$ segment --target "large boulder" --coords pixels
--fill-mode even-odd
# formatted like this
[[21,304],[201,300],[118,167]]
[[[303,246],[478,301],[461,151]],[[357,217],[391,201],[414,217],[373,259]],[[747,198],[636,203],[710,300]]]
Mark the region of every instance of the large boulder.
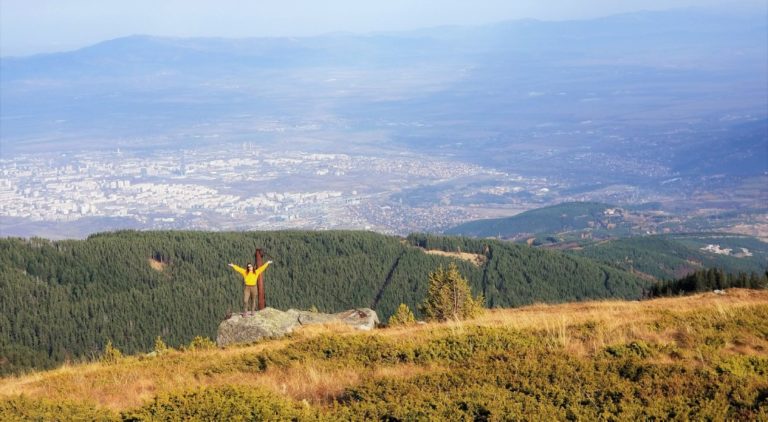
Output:
[[244,343],[251,343],[264,338],[278,338],[292,332],[297,327],[313,324],[343,323],[361,330],[372,330],[379,321],[376,312],[368,308],[363,308],[345,311],[334,314],[329,314],[289,309],[287,312],[268,307],[248,316],[243,316],[236,314],[221,322],[218,328],[217,339],[217,344],[221,347],[231,344]]

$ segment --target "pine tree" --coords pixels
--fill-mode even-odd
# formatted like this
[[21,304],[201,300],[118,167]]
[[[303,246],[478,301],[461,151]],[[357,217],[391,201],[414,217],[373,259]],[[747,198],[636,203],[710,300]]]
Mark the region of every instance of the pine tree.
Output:
[[406,304],[401,303],[398,308],[396,312],[392,315],[388,321],[389,326],[405,326],[413,324],[416,322],[414,314]]
[[188,346],[188,350],[208,350],[216,348],[216,344],[210,339],[206,337],[200,336],[195,336]]
[[436,271],[429,274],[429,285],[427,295],[421,309],[428,320],[445,321],[452,319],[457,320],[471,318],[479,314],[484,305],[484,299],[481,294],[477,298],[472,297],[468,282],[459,272],[455,263],[451,263],[446,271],[441,265]]
[[165,342],[164,342],[160,336],[157,336],[155,340],[154,347],[154,351],[158,354],[162,354],[166,353],[170,350],[169,349]]
[[101,357],[100,362],[107,364],[115,364],[122,360],[123,356],[122,352],[118,348],[114,347],[111,340],[108,340],[105,346],[104,351]]

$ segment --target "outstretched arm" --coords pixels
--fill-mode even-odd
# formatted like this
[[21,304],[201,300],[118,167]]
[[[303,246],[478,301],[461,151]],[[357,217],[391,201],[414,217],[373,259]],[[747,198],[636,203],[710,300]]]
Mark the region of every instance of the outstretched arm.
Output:
[[228,266],[232,268],[236,271],[242,275],[245,273],[245,269],[235,264],[231,263],[229,263]]
[[270,260],[265,263],[254,271],[257,277],[258,276],[263,272],[265,271],[268,266],[273,262]]

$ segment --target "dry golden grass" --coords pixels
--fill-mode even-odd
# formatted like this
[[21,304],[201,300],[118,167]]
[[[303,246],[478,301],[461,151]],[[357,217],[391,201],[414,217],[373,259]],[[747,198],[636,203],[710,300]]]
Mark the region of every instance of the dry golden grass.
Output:
[[[135,356],[126,358],[116,365],[106,365],[99,362],[72,365],[66,364],[54,370],[7,378],[0,380],[0,396],[14,396],[22,394],[32,397],[45,397],[55,401],[67,399],[91,402],[115,410],[119,410],[137,406],[153,398],[157,393],[189,387],[227,384],[214,378],[200,378],[195,375],[212,364],[245,354],[283,347],[288,341],[280,340],[244,348],[180,352],[172,351],[160,357],[142,359]],[[249,382],[240,382],[237,384],[249,384]],[[244,376],[240,380],[248,380]]]
[[482,255],[478,254],[469,253],[461,252],[448,252],[440,250],[431,250],[423,249],[424,253],[443,256],[464,260],[469,262],[477,266],[481,266],[486,262],[486,257]]
[[[768,291],[757,291],[741,289],[731,289],[724,295],[705,293],[692,296],[658,299],[647,301],[602,301],[574,303],[554,305],[538,304],[516,309],[490,310],[482,317],[472,322],[484,326],[508,326],[523,330],[536,330],[551,339],[553,343],[563,347],[570,352],[581,355],[594,355],[610,344],[626,343],[635,340],[641,340],[649,343],[664,344],[679,343],[682,335],[677,327],[664,330],[654,330],[649,327],[649,323],[666,314],[685,316],[702,309],[715,309],[720,318],[727,320],[738,310],[768,304]],[[728,346],[735,353],[761,353],[768,344],[760,338],[744,339],[744,344]],[[575,338],[576,327],[586,324],[595,327],[594,334],[587,339]]]
[[[537,334],[553,346],[581,356],[592,356],[604,350],[606,346],[640,340],[650,343],[684,345],[689,335],[685,325],[654,326],[662,317],[685,318],[710,318],[711,322],[726,321],[752,307],[768,305],[768,292],[733,289],[722,295],[709,293],[677,298],[666,298],[640,302],[602,301],[552,305],[538,304],[516,309],[501,309],[489,310],[475,320],[450,322],[442,324],[418,324],[411,327],[359,332],[337,325],[305,327],[289,338],[271,341],[249,346],[199,351],[172,352],[156,357],[127,357],[115,365],[95,363],[65,365],[54,370],[0,379],[0,398],[13,396],[44,397],[50,400],[72,400],[91,403],[117,411],[137,407],[149,401],[159,393],[188,388],[230,385],[261,386],[293,399],[321,405],[336,397],[345,389],[369,380],[387,378],[406,378],[443,370],[439,367],[415,365],[411,363],[368,368],[339,366],[322,360],[310,360],[283,367],[270,367],[264,372],[246,372],[241,369],[203,376],[207,368],[261,352],[277,351],[295,342],[333,333],[344,336],[382,336],[392,341],[428,337],[438,331],[449,331],[459,335],[472,326],[506,327]],[[768,340],[752,336],[742,336],[724,347],[727,353],[746,355],[765,355],[768,350]],[[588,335],[584,335],[584,326],[590,327]],[[710,312],[696,313],[704,308]]]

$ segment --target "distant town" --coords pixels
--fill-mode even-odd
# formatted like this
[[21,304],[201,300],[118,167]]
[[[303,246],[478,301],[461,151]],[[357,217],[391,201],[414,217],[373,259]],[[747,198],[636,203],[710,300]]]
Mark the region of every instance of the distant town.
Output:
[[[637,204],[682,197],[677,189],[665,194],[622,183],[598,185],[586,190],[563,178],[514,174],[474,164],[453,160],[451,156],[428,156],[411,153],[326,153],[268,150],[247,142],[173,150],[95,150],[90,152],[22,154],[0,160],[0,230],[3,236],[78,238],[100,231],[123,229],[257,230],[310,229],[354,229],[401,235],[417,232],[437,232],[470,220],[513,215],[523,211],[565,201],[597,201],[615,204]],[[699,213],[690,216],[707,224],[694,227],[673,215],[655,212],[648,214],[627,215],[641,234],[714,228]],[[763,236],[764,213],[752,217],[734,216],[733,221],[720,219],[715,222],[739,232]],[[733,225],[749,220],[745,230]]]
[[[260,151],[245,143],[235,150],[237,155],[222,157],[222,150],[215,148],[188,150],[172,153],[164,151],[141,156],[121,151],[50,155],[26,155],[0,160],[0,217],[22,221],[68,223],[91,218],[121,218],[125,221],[135,221],[138,227],[155,229],[176,228],[210,230],[333,228],[367,229],[388,233],[403,233],[452,225],[472,217],[465,211],[436,204],[432,207],[408,207],[400,202],[390,203],[389,195],[410,186],[444,182],[459,178],[498,177],[500,173],[473,165],[436,159],[427,161],[422,157],[377,157],[297,152],[281,153]],[[546,189],[539,183],[516,177],[516,181],[529,189]]]

